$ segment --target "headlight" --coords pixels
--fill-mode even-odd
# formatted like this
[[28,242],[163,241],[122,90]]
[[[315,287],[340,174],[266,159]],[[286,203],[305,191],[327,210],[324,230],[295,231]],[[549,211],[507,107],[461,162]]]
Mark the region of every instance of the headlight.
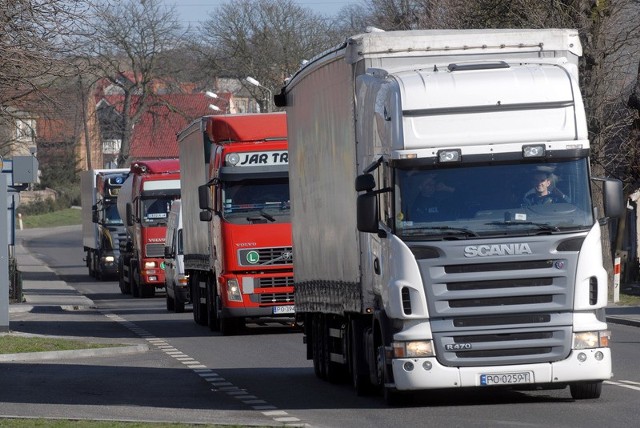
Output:
[[156,262],[154,261],[146,261],[144,267],[146,268],[144,269],[149,269],[156,268],[157,266]]
[[242,298],[239,285],[237,280],[235,279],[231,279],[227,281],[227,292],[228,300],[231,301],[242,301]]
[[433,343],[430,339],[423,341],[395,342],[392,343],[395,358],[403,358],[426,357],[434,356]]
[[609,340],[611,335],[610,331],[593,331],[589,332],[584,332],[574,333],[573,340],[573,349],[579,350],[584,349],[589,349],[609,346]]
[[104,258],[104,262],[111,263],[115,261],[115,260],[114,256],[105,256]]

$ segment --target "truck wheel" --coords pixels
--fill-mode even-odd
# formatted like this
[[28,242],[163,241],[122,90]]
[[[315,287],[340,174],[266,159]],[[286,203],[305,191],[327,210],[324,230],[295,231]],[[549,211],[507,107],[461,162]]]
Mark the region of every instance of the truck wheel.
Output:
[[335,351],[335,354],[339,354],[343,355],[343,351],[339,349],[334,338],[331,337],[330,333],[332,317],[324,317],[322,332],[322,337],[323,343],[322,347],[323,353],[324,365],[326,372],[326,379],[332,383],[343,383],[347,377],[346,366],[343,364],[332,361],[331,358],[332,351]]
[[94,262],[93,251],[92,253],[91,251],[87,253],[87,260],[88,272],[90,277],[94,277],[95,276],[94,269]]
[[[142,286],[138,285],[140,297],[143,298],[151,298],[155,297],[155,286],[152,284],[146,284]],[[138,284],[140,284],[139,281]]]
[[179,300],[181,299],[174,299],[174,312],[177,313],[184,313],[185,311],[185,303],[181,301]]
[[323,349],[322,328],[321,315],[315,313],[312,317],[310,326],[312,333],[312,347],[314,371],[317,377],[321,379],[326,379],[326,370],[324,366]]
[[167,290],[166,297],[166,309],[171,312],[171,311],[175,311],[175,300],[169,296],[169,294]]
[[374,388],[370,381],[369,373],[366,367],[363,367],[364,356],[365,348],[363,341],[364,335],[364,330],[357,320],[351,320],[349,325],[348,336],[348,358],[352,384],[358,396],[365,396],[373,394]]
[[234,318],[221,316],[219,320],[219,328],[222,335],[227,336],[232,336],[238,334],[239,330],[240,330],[244,323],[243,319],[239,318]]
[[207,303],[206,308],[206,313],[208,325],[211,331],[220,331],[220,324],[218,316],[220,307],[215,284],[211,284],[213,280],[209,279],[207,282],[207,295],[206,299]]
[[136,298],[140,297],[139,280],[138,269],[135,265],[130,268],[130,276],[129,280],[130,280],[131,293],[134,298]]
[[118,258],[118,278],[119,286],[121,293],[121,294],[125,295],[130,293],[130,291],[127,283],[125,282],[124,277],[124,271],[123,266],[124,264],[122,258]]
[[193,305],[193,311],[194,321],[199,325],[207,326],[206,309],[206,304],[202,305],[201,300],[202,294],[200,286],[200,274],[195,273],[190,277],[191,285],[191,290]]
[[570,390],[572,398],[577,400],[582,399],[596,399],[600,397],[602,388],[602,381],[598,381],[594,382],[585,382],[575,383],[570,385]]

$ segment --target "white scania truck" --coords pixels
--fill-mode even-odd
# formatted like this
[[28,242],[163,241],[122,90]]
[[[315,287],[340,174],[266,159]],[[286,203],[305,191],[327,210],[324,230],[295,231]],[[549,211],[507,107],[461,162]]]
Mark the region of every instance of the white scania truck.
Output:
[[[290,78],[275,99],[276,105],[287,108],[294,257],[294,277],[297,317],[303,322],[307,355],[319,377],[333,381],[349,379],[359,393],[379,390],[390,404],[402,397],[402,392],[443,388],[488,387],[535,388],[569,388],[574,399],[599,398],[603,381],[613,376],[608,331],[604,318],[608,278],[602,262],[601,224],[623,212],[621,182],[590,177],[589,145],[584,106],[578,82],[578,61],[582,48],[576,30],[491,30],[374,32],[358,35],[312,59]],[[591,197],[595,179],[603,193],[606,213],[596,210]]]

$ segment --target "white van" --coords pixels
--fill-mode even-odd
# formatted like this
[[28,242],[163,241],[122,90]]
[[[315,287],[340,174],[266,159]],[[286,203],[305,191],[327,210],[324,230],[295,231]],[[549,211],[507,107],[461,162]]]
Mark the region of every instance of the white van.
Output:
[[185,276],[183,256],[182,217],[181,200],[175,200],[172,205],[169,213],[164,251],[165,259],[165,270],[166,304],[167,310],[179,313],[184,312],[185,304],[190,303],[190,295],[188,285],[188,276]]

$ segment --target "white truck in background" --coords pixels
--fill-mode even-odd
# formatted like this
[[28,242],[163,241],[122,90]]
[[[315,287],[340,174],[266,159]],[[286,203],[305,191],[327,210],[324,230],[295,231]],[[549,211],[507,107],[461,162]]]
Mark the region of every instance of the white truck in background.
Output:
[[[287,109],[289,143],[296,315],[303,324],[308,358],[313,360],[316,376],[333,381],[350,380],[358,392],[382,391],[389,404],[399,401],[403,392],[444,388],[569,388],[575,399],[599,398],[603,381],[613,376],[605,315],[608,278],[602,262],[601,223],[623,212],[621,182],[601,178],[606,213],[598,213],[592,199],[587,124],[578,82],[578,63],[582,47],[576,30],[439,30],[366,33],[349,38],[346,42],[315,57],[290,78],[275,99],[276,105]],[[537,195],[535,176],[553,191],[552,202],[533,206],[524,198]],[[422,204],[423,213],[413,209]]]
[[183,245],[183,231],[182,210],[181,199],[173,200],[168,217],[164,251],[166,302],[166,307],[168,311],[172,311],[178,313],[182,313],[185,309],[185,305],[190,303],[190,297],[188,277],[185,272]]
[[116,204],[119,191],[128,174],[129,169],[93,169],[80,172],[83,246],[85,254],[85,260],[90,276],[100,280],[118,274],[119,240],[126,240],[126,230],[117,210]]

